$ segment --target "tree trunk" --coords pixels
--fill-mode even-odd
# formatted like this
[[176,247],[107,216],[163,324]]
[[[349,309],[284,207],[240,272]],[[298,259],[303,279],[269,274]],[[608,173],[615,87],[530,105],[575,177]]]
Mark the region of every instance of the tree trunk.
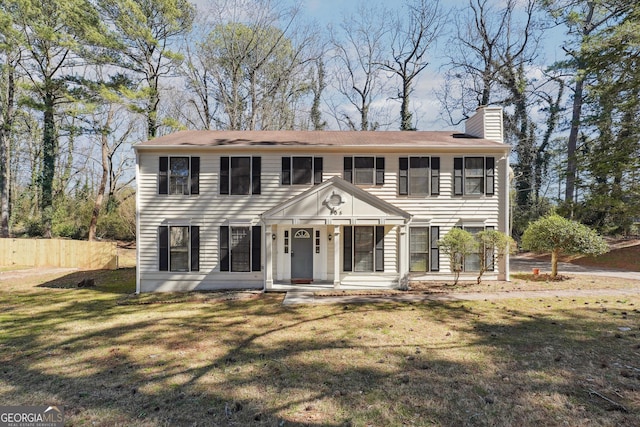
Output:
[[[55,162],[57,154],[57,139],[55,129],[55,119],[54,115],[55,101],[55,97],[52,92],[47,92],[44,97],[43,148],[42,147],[43,159],[43,163],[40,183],[42,190],[41,204],[40,204],[43,222],[44,232],[44,237],[48,238],[52,238],[52,221],[53,199],[53,183],[55,172]],[[49,84],[45,83],[45,87],[51,87],[53,83],[49,81]]]
[[7,69],[7,81],[6,102],[4,116],[0,125],[0,213],[0,237],[6,238],[10,236],[9,226],[10,210],[10,194],[11,172],[10,154],[11,148],[10,140],[14,109],[15,84],[13,67],[10,63]]
[[93,209],[89,229],[88,241],[96,241],[96,236],[97,223],[102,207],[109,174],[109,163],[108,136],[106,130],[110,128],[113,113],[110,109],[107,116],[107,121],[101,136],[101,152],[102,174],[100,183]]
[[551,254],[551,264],[552,268],[551,275],[554,279],[557,275],[558,271],[558,266],[559,250],[553,250]]
[[578,134],[580,126],[582,106],[583,102],[583,90],[584,82],[581,76],[582,70],[580,66],[577,71],[577,76],[574,95],[572,113],[571,127],[567,147],[567,167],[566,176],[565,199],[565,203],[572,205],[575,197],[575,185],[577,169],[577,160],[576,155]]
[[405,75],[403,81],[403,86],[401,108],[401,131],[412,131],[416,129],[413,127],[412,118],[412,114],[409,110],[409,98],[411,87],[411,82],[407,80]]

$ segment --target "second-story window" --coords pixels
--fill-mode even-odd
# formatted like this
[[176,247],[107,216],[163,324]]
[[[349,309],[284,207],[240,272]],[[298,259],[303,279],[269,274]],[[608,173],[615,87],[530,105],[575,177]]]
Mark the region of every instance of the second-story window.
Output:
[[323,163],[323,157],[311,157],[295,156],[293,157],[282,157],[281,182],[282,185],[307,185],[312,184],[316,185],[322,183]]
[[227,195],[238,195],[261,194],[261,157],[238,156],[236,157],[221,157],[220,162],[220,194]]
[[454,158],[454,195],[494,195],[495,191],[495,157],[461,157],[459,158]]
[[367,157],[355,156],[353,157],[344,157],[344,179],[349,182],[360,185],[384,185],[385,157]]
[[440,161],[439,157],[400,157],[399,162],[398,191],[400,195],[426,196],[430,194],[435,195],[439,195],[439,181]]
[[199,194],[199,183],[200,161],[200,157],[176,156],[160,156],[159,161],[158,188],[158,194],[179,195],[191,195]]

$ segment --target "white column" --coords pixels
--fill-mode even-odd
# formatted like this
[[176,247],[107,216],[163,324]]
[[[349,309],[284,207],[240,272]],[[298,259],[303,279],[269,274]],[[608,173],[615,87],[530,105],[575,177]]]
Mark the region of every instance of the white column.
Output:
[[402,225],[403,226],[398,226],[399,234],[398,273],[399,277],[399,285],[401,289],[408,289],[408,279],[409,261],[408,238],[407,234],[408,232],[408,226]]
[[333,230],[334,254],[334,276],[333,285],[335,289],[340,288],[340,253],[341,240],[340,226],[336,225]]
[[266,225],[265,228],[264,239],[265,243],[264,247],[265,249],[265,267],[264,265],[265,273],[265,290],[271,290],[273,287],[273,237],[272,239],[273,231],[273,225]]

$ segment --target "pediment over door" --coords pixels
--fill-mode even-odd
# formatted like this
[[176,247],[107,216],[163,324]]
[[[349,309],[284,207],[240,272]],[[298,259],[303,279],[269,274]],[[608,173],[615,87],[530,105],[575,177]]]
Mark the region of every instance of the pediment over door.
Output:
[[336,224],[372,223],[383,224],[403,224],[409,221],[411,215],[403,210],[338,177],[334,177],[276,206],[262,214],[263,220],[268,224],[286,223],[291,224],[313,223]]

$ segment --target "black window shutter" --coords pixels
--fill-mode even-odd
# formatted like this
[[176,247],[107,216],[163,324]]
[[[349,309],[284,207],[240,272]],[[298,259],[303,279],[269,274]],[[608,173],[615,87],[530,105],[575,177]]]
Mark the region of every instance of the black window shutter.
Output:
[[344,174],[343,176],[345,180],[351,183],[353,182],[353,158],[351,157],[345,157],[344,160]]
[[439,248],[437,243],[439,239],[439,226],[431,226],[430,229],[430,271],[436,272],[439,271]]
[[220,194],[227,195],[229,194],[229,184],[230,184],[229,180],[230,176],[229,172],[230,166],[230,157],[220,157]]
[[253,226],[252,229],[251,252],[252,259],[251,264],[251,271],[261,271],[261,249],[262,243],[261,239],[262,235],[262,226]]
[[158,228],[159,250],[159,271],[168,271],[169,261],[169,231],[167,226],[161,226]]
[[347,272],[352,270],[352,258],[353,230],[352,226],[343,226],[343,270]]
[[463,158],[454,158],[454,195],[463,195]]
[[399,195],[408,195],[408,168],[409,162],[407,157],[399,157],[399,174],[398,178],[399,188]]
[[291,158],[289,157],[282,157],[281,166],[281,185],[291,185]]
[[191,157],[190,174],[191,172],[191,183],[190,194],[197,195],[199,194],[199,185],[200,163],[200,157]]
[[229,226],[221,226],[219,234],[220,260],[220,271],[230,271],[229,234]]
[[199,271],[200,239],[200,226],[191,226],[191,271]]
[[431,157],[431,195],[440,195],[440,157]]
[[322,183],[323,175],[323,158],[321,157],[315,157],[313,162],[314,172],[314,185],[317,185]]
[[375,242],[376,240],[375,249],[375,271],[384,272],[384,226],[375,226]]
[[158,179],[159,177],[158,186],[158,194],[168,194],[168,157],[164,156],[159,158],[159,172]]
[[377,157],[376,160],[376,173],[375,184],[378,185],[383,185],[384,183],[385,160],[385,158],[383,157]]
[[252,194],[261,194],[261,157],[252,157]]
[[486,195],[494,195],[495,191],[495,157],[486,157],[485,161],[486,179],[486,183],[485,187],[486,191]]

